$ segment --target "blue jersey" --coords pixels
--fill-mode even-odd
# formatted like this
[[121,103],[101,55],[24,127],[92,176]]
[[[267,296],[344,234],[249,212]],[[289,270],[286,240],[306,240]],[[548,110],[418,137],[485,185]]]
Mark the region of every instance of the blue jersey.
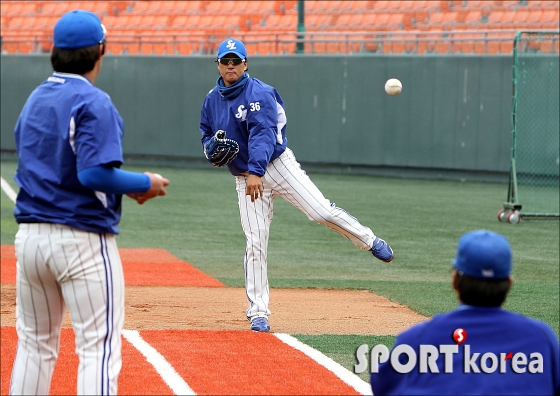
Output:
[[[440,354],[437,361],[438,373],[427,372],[421,373],[418,365],[408,373],[399,373],[395,371],[389,361],[380,365],[378,373],[371,374],[371,384],[374,395],[438,395],[444,394],[479,395],[483,394],[492,395],[552,395],[560,393],[560,376],[559,349],[557,336],[549,326],[543,322],[498,308],[475,307],[463,305],[458,309],[445,314],[435,315],[432,320],[419,324],[400,334],[397,338],[395,346],[405,344],[411,346],[419,356],[419,345],[455,345],[452,335],[457,328],[465,329],[466,339],[458,347],[458,353],[453,354],[453,362],[452,373],[444,373],[444,355]],[[542,357],[542,372],[534,372],[538,368],[537,353]],[[398,357],[404,365],[406,362],[406,354],[402,354]]]
[[286,130],[286,117],[283,101],[276,89],[254,78],[249,77],[248,81],[240,94],[233,99],[227,99],[220,94],[217,86],[211,90],[205,99],[201,112],[200,127],[203,147],[218,130],[226,130],[226,138],[236,140],[239,145],[239,152],[237,156],[228,166],[231,173],[236,176],[247,171],[251,174],[261,176],[265,174],[268,164],[277,158],[285,151],[287,145]]
[[20,188],[14,212],[17,223],[59,223],[87,231],[103,233],[119,233],[118,224],[120,220],[122,195],[104,193],[84,187],[79,181],[77,175],[78,171],[95,166],[109,164],[117,167],[122,164],[123,121],[108,95],[91,84],[87,78],[77,74],[55,73],[33,91],[23,108],[15,128],[15,135],[18,164],[15,179]]

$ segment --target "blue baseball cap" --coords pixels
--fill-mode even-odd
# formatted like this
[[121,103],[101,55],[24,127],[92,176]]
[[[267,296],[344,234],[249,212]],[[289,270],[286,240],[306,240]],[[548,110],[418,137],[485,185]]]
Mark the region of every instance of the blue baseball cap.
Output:
[[54,47],[61,49],[77,49],[92,46],[101,43],[105,38],[106,34],[106,30],[98,16],[92,12],[81,10],[75,10],[67,13],[59,19],[54,28]]
[[247,59],[247,52],[245,47],[243,43],[236,39],[225,39],[220,45],[218,49],[217,58],[221,58],[230,53],[237,55],[241,59]]
[[509,277],[512,267],[512,252],[508,240],[502,235],[486,230],[470,231],[459,238],[456,258],[453,261],[455,268],[460,272],[472,277],[484,279],[505,279]]

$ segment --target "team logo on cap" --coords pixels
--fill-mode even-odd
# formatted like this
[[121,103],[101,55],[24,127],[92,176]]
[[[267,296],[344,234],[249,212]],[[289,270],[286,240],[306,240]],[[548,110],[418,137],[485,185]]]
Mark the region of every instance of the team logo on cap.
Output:
[[235,43],[232,39],[228,40],[226,47],[227,48],[232,50],[237,49],[235,45]]

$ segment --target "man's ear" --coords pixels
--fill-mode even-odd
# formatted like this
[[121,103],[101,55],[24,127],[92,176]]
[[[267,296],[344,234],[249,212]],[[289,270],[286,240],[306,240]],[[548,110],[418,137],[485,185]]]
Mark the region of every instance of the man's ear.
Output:
[[512,285],[514,281],[513,276],[510,275],[508,278],[509,283],[508,290],[508,294],[511,289]]
[[458,291],[458,286],[457,282],[458,278],[458,273],[456,269],[453,269],[452,272],[452,281],[453,289],[456,291]]

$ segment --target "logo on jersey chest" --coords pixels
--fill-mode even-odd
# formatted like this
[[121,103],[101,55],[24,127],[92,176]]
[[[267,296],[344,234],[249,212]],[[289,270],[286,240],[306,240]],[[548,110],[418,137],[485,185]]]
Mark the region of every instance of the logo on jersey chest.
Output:
[[241,121],[245,121],[246,119],[247,114],[247,110],[244,105],[240,105],[237,110],[237,112],[235,115],[236,118],[241,119]]

